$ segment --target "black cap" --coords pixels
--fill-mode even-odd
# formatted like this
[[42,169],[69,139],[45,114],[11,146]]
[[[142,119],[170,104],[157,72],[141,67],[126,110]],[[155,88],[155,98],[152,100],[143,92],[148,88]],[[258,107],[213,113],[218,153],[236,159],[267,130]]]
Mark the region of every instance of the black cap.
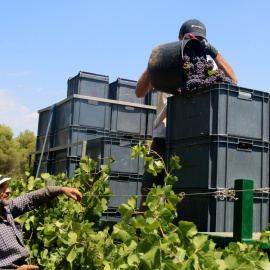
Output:
[[198,36],[202,37],[206,39],[206,29],[204,24],[198,20],[194,19],[193,20],[189,20],[184,23],[183,24],[180,29],[179,34],[182,34],[183,36],[190,33],[194,35],[195,37]]

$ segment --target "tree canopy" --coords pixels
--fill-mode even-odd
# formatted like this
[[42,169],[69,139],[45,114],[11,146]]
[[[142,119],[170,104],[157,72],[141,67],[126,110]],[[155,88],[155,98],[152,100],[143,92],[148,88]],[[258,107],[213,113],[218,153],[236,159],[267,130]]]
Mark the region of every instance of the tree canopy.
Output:
[[28,158],[29,152],[35,151],[36,138],[33,132],[27,129],[19,134],[17,137],[13,138],[14,135],[11,128],[8,126],[0,124],[0,172],[2,175],[14,177],[15,176],[23,176],[28,166]]

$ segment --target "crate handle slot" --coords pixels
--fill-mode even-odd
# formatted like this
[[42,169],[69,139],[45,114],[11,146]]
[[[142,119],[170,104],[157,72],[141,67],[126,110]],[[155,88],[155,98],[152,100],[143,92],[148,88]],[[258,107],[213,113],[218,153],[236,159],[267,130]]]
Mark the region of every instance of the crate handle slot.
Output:
[[86,130],[86,133],[89,134],[97,134],[97,131],[95,130]]
[[125,134],[124,136],[123,134],[123,138],[128,139],[133,139],[133,135],[129,135]]
[[252,93],[242,92],[244,91],[239,91],[238,94],[238,98],[242,99],[251,100],[252,100]]
[[133,107],[129,106],[125,106],[125,110],[134,111],[136,109]]
[[120,182],[129,182],[130,178],[128,175],[124,176],[123,175],[119,175],[117,181]]
[[237,146],[237,150],[248,151],[252,151],[252,143],[247,143],[239,142]]

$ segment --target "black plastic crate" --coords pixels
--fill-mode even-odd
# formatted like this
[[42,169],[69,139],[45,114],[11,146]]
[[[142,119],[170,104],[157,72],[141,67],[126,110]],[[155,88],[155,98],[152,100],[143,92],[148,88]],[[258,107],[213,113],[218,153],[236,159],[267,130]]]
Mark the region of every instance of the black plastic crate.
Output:
[[150,106],[144,105],[136,106],[134,103],[134,107],[128,103],[123,102],[119,102],[119,103],[112,104],[111,125],[111,132],[119,133],[120,132],[134,134],[142,136],[146,136],[146,127],[147,111],[149,107]]
[[[140,194],[142,175],[136,174],[123,174],[115,173],[113,172],[110,176],[108,181],[111,192],[112,191],[113,195],[110,200],[109,207],[119,208],[118,207],[123,203],[127,204],[129,198],[133,195],[140,195]],[[140,201],[140,197],[138,197],[136,205],[136,208],[140,207],[139,206]]]
[[241,137],[269,141],[269,93],[225,84],[215,84],[193,91],[185,92],[178,96],[173,96],[168,98],[167,119],[167,142],[176,141],[181,139],[212,135],[220,135]]
[[169,168],[168,159],[173,155],[179,156],[182,168],[179,170],[173,170],[173,174],[178,177],[179,181],[175,183],[174,188],[189,188],[193,189],[204,188],[224,188],[233,187],[235,179],[250,179],[254,181],[255,188],[264,187],[269,187],[269,142],[250,140],[242,138],[223,136],[208,136],[187,140],[181,140],[166,144],[166,163]]
[[145,98],[145,104],[148,105],[153,106],[157,106],[157,90],[156,90],[153,88],[152,87],[146,95]]
[[109,98],[115,100],[121,101],[134,103],[145,104],[145,98],[137,98],[135,93],[136,87],[137,82],[135,81],[119,78],[116,81],[109,84]]
[[111,115],[111,104],[108,99],[93,98],[91,97],[87,98],[78,95],[66,99],[56,105],[55,112],[55,131],[74,125],[81,126],[86,126],[96,128],[101,128],[109,131],[110,127]]
[[[199,232],[233,232],[234,206],[234,201],[227,198],[223,200],[215,197],[213,190],[191,190],[177,189],[173,191],[177,194],[184,192],[185,196],[177,208],[178,216],[174,222],[177,223],[181,220],[189,221],[195,223]],[[269,218],[269,195],[261,193],[254,193],[253,208],[253,232],[259,232],[268,226]]]
[[67,93],[67,97],[68,97],[75,94],[104,98],[108,98],[109,84],[109,76],[97,74],[81,71],[76,76],[69,78],[67,83],[68,85]]
[[132,140],[117,138],[104,137],[102,138],[98,138],[87,142],[86,154],[90,156],[93,160],[98,161],[98,166],[104,164],[108,164],[108,157],[115,157],[115,162],[111,164],[111,171],[118,173],[125,173],[142,174],[144,170],[144,163],[143,159],[138,157],[134,161],[131,157],[132,148],[140,142],[136,140]]

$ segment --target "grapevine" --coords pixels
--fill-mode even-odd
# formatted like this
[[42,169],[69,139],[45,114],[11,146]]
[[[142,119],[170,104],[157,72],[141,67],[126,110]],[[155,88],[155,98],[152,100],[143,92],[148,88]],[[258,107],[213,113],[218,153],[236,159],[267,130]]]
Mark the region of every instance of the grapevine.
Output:
[[[262,242],[268,242],[270,233],[269,228],[265,229],[261,240],[251,245],[240,243],[232,243],[224,249],[217,248],[214,242],[205,235],[198,234],[196,225],[187,221],[181,221],[177,224],[172,223],[177,215],[177,206],[182,200],[173,192],[172,183],[176,180],[168,171],[164,187],[154,185],[148,194],[145,203],[149,209],[142,215],[138,215],[135,208],[137,196],[131,196],[126,203],[121,205],[118,210],[121,215],[122,221],[117,223],[101,220],[102,212],[106,210],[112,193],[107,182],[110,172],[110,163],[114,162],[113,158],[109,159],[109,165],[103,165],[98,171],[97,164],[87,155],[80,160],[80,168],[75,171],[75,176],[66,180],[64,173],[56,176],[42,173],[41,178],[35,178],[27,172],[27,179],[12,179],[10,186],[15,197],[19,195],[45,186],[44,180],[55,181],[56,185],[64,185],[77,188],[84,194],[81,203],[67,199],[65,195],[60,195],[49,204],[19,217],[18,221],[22,224],[24,239],[31,256],[31,263],[39,265],[40,269],[51,270],[65,269],[69,270],[86,269],[126,269],[130,270],[137,269],[144,270],[163,269],[167,270],[186,269],[222,269],[270,269],[270,263],[267,256],[262,250]],[[132,149],[132,158],[144,158],[146,162],[146,167],[158,170],[165,166],[164,161],[147,159],[148,147],[140,143]],[[179,157],[172,157],[170,164],[173,170],[179,168]]]

